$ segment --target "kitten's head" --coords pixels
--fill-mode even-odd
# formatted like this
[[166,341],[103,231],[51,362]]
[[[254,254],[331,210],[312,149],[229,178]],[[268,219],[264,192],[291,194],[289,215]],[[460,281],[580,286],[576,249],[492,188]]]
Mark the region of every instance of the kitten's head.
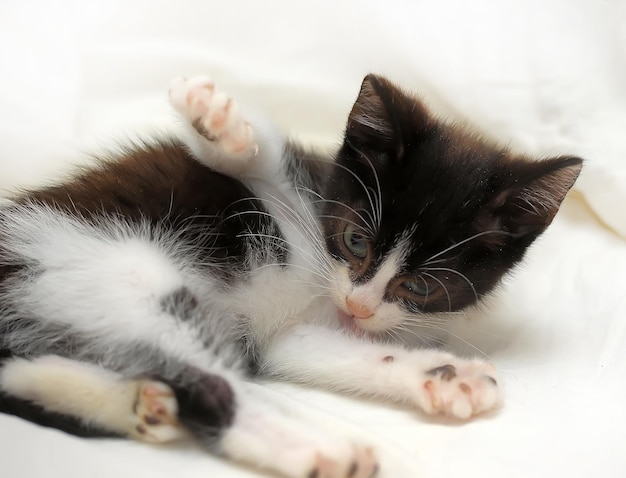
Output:
[[340,314],[352,326],[372,332],[382,332],[433,314],[459,311],[481,300],[523,256],[527,248],[550,224],[566,194],[575,181],[582,167],[582,160],[575,157],[560,157],[536,161],[512,153],[458,127],[440,121],[431,115],[420,100],[403,92],[384,78],[369,74],[364,80],[357,100],[349,116],[344,142],[336,158],[335,173],[326,186],[323,224],[328,250],[336,261],[336,278],[332,288]]

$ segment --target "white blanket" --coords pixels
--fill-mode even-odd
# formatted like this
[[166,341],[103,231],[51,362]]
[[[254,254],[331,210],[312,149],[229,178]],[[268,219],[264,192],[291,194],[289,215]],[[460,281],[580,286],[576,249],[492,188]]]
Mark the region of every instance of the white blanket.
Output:
[[[173,121],[165,96],[171,77],[210,73],[227,92],[270,113],[287,131],[322,147],[336,144],[364,73],[383,73],[406,88],[420,92],[439,113],[457,119],[469,118],[491,135],[533,155],[576,154],[586,158],[585,171],[548,233],[532,248],[524,265],[508,280],[488,313],[455,327],[457,348],[485,354],[499,367],[506,392],[505,406],[499,413],[460,426],[430,419],[408,410],[344,398],[283,384],[270,385],[271,392],[294,399],[329,424],[374,443],[382,459],[381,477],[626,477],[626,90],[626,10],[622,3],[565,0],[404,2],[398,1],[223,1],[109,0],[105,2],[24,0],[0,5],[0,190],[53,180],[84,159],[79,153],[139,134],[172,128]],[[256,473],[219,461],[192,447],[156,448],[129,442],[81,440],[0,414],[0,477],[63,477],[250,477]]]

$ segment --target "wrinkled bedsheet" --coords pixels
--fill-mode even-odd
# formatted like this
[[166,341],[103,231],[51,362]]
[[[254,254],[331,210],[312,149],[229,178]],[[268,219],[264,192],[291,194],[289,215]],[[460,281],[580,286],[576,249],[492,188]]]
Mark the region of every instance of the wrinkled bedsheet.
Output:
[[[469,118],[490,136],[534,155],[575,154],[587,159],[584,172],[549,231],[534,245],[522,267],[509,277],[487,311],[454,325],[451,347],[463,353],[485,355],[499,368],[506,395],[505,406],[497,413],[462,425],[426,418],[412,411],[282,384],[269,384],[267,393],[291,401],[315,419],[375,444],[382,461],[381,477],[626,477],[626,10],[620,3],[570,0],[502,2],[495,0],[421,2],[399,1],[220,1],[111,0],[100,2],[24,0],[0,5],[0,188],[4,194],[19,186],[41,184],[57,179],[88,160],[84,154],[136,136],[176,128],[165,96],[170,79],[178,75],[211,74],[228,93],[271,114],[287,132],[321,148],[336,145],[363,75],[370,71],[385,74],[408,89],[419,91],[438,113],[461,122]],[[85,441],[0,414],[0,476],[8,478],[60,477],[250,477],[258,474],[216,459],[191,446],[157,447],[122,441]]]

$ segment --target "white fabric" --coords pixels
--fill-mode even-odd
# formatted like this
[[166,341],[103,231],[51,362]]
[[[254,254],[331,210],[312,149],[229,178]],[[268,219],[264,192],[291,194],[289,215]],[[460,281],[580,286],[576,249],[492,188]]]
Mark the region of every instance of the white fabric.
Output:
[[[340,1],[223,1],[109,0],[105,2],[24,0],[0,5],[0,190],[52,180],[81,160],[78,152],[138,133],[171,127],[172,119],[165,95],[171,77],[210,73],[228,93],[269,113],[287,130],[321,146],[336,144],[363,75],[371,71],[385,74],[408,89],[421,91],[436,110],[455,119],[468,117],[493,136],[531,154],[577,154],[587,159],[584,174],[548,233],[532,249],[523,267],[509,279],[489,313],[459,327],[458,334],[485,353],[500,369],[508,399],[500,413],[460,426],[426,418],[407,410],[343,398],[286,385],[275,385],[271,388],[312,406],[334,426],[340,423],[376,445],[382,458],[382,477],[626,477],[626,278],[626,11],[623,3],[570,0],[400,2]],[[256,476],[253,472],[229,465],[191,448],[155,448],[129,442],[85,441],[0,415],[0,476],[12,478],[106,476],[163,477]]]

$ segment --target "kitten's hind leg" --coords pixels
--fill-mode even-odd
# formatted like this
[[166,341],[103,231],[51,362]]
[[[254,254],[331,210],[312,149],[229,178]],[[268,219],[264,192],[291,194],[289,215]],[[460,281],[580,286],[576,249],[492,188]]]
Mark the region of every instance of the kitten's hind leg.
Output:
[[301,478],[368,478],[376,474],[377,464],[373,451],[366,447],[355,445],[349,440],[331,435],[284,414],[263,398],[254,393],[254,388],[234,377],[228,378],[189,368],[179,379],[179,385],[173,385],[178,402],[180,421],[200,443],[230,459],[274,472],[286,477]]
[[342,438],[330,435],[285,415],[257,398],[242,381],[233,376],[227,377],[187,367],[166,383],[160,380],[128,379],[94,365],[54,356],[44,356],[32,360],[10,359],[0,369],[0,392],[35,403],[50,412],[67,415],[117,434],[152,443],[168,442],[191,436],[210,450],[233,460],[264,469],[292,478],[369,478],[376,473],[377,466],[373,451]]
[[160,443],[181,439],[186,435],[177,420],[177,403],[172,391],[167,385],[153,380],[124,379],[119,375],[94,365],[54,356],[43,356],[30,360],[18,358],[7,361],[0,370],[0,392],[8,396],[33,403],[52,413],[70,417],[77,420],[86,426],[137,439],[141,441]]

